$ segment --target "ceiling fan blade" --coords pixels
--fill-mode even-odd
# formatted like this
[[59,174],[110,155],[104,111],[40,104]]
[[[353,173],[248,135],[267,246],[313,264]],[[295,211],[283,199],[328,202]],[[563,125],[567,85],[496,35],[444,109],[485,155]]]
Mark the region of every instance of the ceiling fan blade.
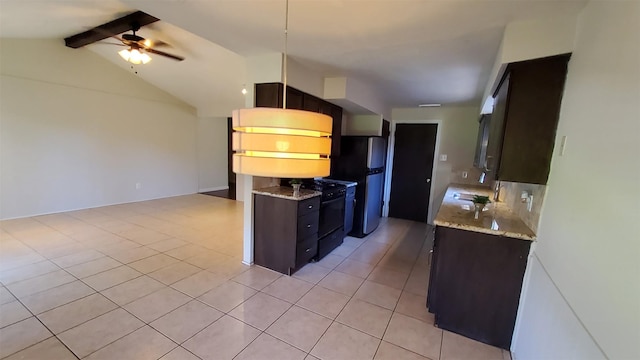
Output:
[[97,43],[102,44],[113,45],[118,46],[127,47],[129,46],[122,43],[120,43],[106,42],[102,41]]
[[150,48],[147,48],[144,50],[150,53],[153,53],[158,55],[167,57],[177,61],[183,61],[184,59],[184,57],[179,56],[171,54]]
[[143,44],[145,48],[170,47],[172,47],[171,45],[163,41],[159,40],[156,40],[146,39],[142,42],[142,46]]

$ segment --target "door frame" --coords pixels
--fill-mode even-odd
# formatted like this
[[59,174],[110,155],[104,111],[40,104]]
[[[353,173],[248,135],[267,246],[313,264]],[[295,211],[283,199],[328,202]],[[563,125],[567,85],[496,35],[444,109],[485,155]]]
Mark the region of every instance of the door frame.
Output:
[[391,125],[391,133],[389,139],[389,145],[387,151],[387,167],[385,175],[385,185],[384,196],[383,217],[388,217],[391,186],[392,181],[393,159],[395,148],[395,142],[396,124],[433,124],[437,125],[436,134],[436,140],[431,178],[430,192],[428,208],[428,216],[427,223],[433,225],[432,219],[435,218],[433,211],[433,204],[434,194],[438,164],[439,151],[440,147],[442,128],[442,120],[392,120]]

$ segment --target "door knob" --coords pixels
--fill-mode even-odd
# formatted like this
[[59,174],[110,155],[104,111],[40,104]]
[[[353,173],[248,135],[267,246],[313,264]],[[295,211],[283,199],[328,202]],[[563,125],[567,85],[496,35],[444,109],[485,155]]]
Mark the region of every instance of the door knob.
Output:
[[430,177],[429,179],[426,179],[427,184],[428,183],[432,182],[431,181]]

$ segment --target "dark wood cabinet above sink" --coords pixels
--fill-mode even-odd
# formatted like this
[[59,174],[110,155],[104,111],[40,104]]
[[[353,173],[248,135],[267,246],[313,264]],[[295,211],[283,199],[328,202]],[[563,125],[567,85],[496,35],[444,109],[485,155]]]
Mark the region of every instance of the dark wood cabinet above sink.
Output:
[[509,64],[498,88],[494,94],[494,107],[489,126],[489,134],[484,158],[477,159],[476,165],[487,172],[491,178],[499,180],[525,183],[546,184],[549,175],[551,159],[553,152],[561,102],[570,54],[524,61]]

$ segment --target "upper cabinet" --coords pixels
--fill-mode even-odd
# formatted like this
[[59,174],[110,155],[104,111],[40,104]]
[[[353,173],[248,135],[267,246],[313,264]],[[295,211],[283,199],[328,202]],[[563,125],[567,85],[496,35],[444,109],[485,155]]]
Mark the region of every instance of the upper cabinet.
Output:
[[490,128],[491,114],[483,114],[480,118],[476,149],[474,160],[474,166],[480,168],[484,168],[486,165],[486,155]]
[[[342,122],[342,108],[317,97],[287,86],[286,99],[286,108],[322,113],[332,117],[333,121],[332,134],[332,144],[331,157],[336,157],[340,155],[340,145]],[[268,107],[281,108],[283,105],[283,83],[263,83],[255,85],[255,107]]]
[[546,184],[549,173],[566,74],[570,53],[546,58],[531,60],[509,64],[498,88],[494,94],[494,108],[488,127],[488,138],[479,137],[477,141],[486,141],[486,153],[477,154],[476,166],[484,169],[492,178],[503,181],[540,184]]

